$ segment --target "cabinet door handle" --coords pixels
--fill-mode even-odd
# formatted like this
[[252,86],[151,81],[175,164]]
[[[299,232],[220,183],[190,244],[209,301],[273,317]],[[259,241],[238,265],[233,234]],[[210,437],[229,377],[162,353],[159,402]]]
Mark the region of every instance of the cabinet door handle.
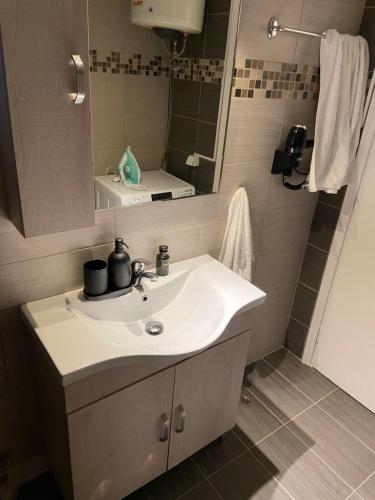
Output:
[[79,54],[74,54],[71,56],[75,67],[76,75],[76,92],[72,94],[74,104],[82,104],[85,98],[84,85],[84,79],[85,69],[84,64]]
[[169,437],[170,427],[170,420],[167,414],[163,413],[161,416],[161,420],[160,437],[160,442],[164,442],[168,441]]
[[177,412],[176,427],[176,431],[177,433],[181,433],[183,432],[185,428],[186,412],[183,405],[181,404],[177,406]]

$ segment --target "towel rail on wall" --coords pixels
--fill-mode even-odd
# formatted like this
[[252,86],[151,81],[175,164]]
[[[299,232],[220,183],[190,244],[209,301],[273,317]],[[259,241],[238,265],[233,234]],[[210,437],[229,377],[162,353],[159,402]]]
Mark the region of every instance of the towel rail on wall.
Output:
[[287,27],[279,23],[278,18],[272,17],[269,21],[267,28],[267,33],[269,38],[271,39],[275,38],[278,33],[284,32],[288,32],[310,36],[322,39],[326,39],[326,34],[324,33],[321,34],[302,30]]

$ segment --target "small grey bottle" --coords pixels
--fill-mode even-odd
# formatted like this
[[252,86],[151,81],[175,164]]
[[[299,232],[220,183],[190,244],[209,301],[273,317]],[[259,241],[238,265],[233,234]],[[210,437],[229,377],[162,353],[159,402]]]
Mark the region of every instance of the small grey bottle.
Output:
[[169,263],[170,257],[168,253],[168,246],[166,245],[160,245],[159,248],[159,254],[157,255],[156,262],[156,271],[157,275],[162,276],[167,276],[169,273]]

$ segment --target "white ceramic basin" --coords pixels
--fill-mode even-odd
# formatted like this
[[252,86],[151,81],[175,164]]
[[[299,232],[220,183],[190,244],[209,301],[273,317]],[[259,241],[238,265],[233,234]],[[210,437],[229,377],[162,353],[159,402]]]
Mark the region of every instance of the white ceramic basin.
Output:
[[[142,291],[135,289],[128,295],[96,302],[86,300],[80,291],[75,291],[22,306],[26,318],[50,355],[61,375],[64,385],[89,374],[137,357],[148,356],[179,356],[204,349],[218,339],[234,315],[260,304],[265,300],[265,293],[240,277],[209,256],[205,255],[171,265],[170,274],[154,283],[144,278]],[[159,335],[153,336],[146,332],[146,326],[151,320],[163,323],[164,331]]]

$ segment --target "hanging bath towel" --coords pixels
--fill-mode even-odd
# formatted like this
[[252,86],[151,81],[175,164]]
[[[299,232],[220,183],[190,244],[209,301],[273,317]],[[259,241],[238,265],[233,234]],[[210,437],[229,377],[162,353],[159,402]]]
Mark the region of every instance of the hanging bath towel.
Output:
[[252,239],[250,218],[249,203],[246,191],[242,186],[236,192],[229,205],[228,218],[224,237],[219,259],[224,265],[231,269],[245,279],[251,281],[251,275],[253,256]]
[[316,120],[315,143],[312,159],[309,178],[309,191],[313,192],[321,190],[330,193],[335,193],[343,186],[349,183],[352,178],[355,158],[360,136],[369,66],[369,53],[367,41],[360,36],[342,35],[335,30],[327,30],[325,39],[321,40],[320,61],[321,80],[319,101]]

